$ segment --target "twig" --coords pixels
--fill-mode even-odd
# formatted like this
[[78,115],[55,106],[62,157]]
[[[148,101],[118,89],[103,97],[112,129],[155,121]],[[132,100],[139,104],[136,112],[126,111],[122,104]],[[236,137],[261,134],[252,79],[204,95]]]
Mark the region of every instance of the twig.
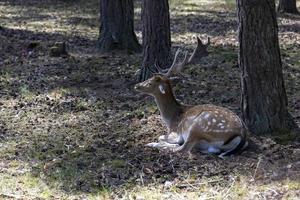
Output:
[[186,181],[185,180],[186,184],[179,184],[175,186],[179,187],[185,187],[190,186],[194,188],[201,185],[212,183],[218,182],[224,180],[222,179],[216,179],[218,180],[213,180],[200,183],[196,183],[192,184]]
[[143,166],[140,174],[140,178],[141,180],[142,186],[144,186],[143,173],[144,166]]
[[25,196],[27,197],[19,195],[8,194],[0,193],[0,199],[4,198],[2,199],[9,199],[7,198],[12,199],[25,199],[30,198],[34,199],[38,197],[32,196]]
[[228,196],[230,191],[233,187],[235,183],[235,180],[234,177],[230,187],[228,188],[225,194],[223,199],[227,199],[227,195]]
[[173,163],[174,159],[173,161],[172,156],[170,153],[170,159],[169,164],[171,164],[172,169],[173,173],[175,173],[175,169]]
[[256,175],[257,171],[262,159],[262,156],[259,156],[259,157],[254,173],[252,181],[253,180],[254,182]]
[[188,185],[194,189],[197,189],[194,185],[185,180],[185,181]]

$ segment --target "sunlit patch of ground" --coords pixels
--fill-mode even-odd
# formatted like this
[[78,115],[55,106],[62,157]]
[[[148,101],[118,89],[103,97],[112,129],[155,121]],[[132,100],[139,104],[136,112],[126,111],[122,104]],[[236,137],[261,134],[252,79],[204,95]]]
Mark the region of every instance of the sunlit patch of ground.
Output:
[[[18,198],[67,199],[107,199],[111,198],[136,199],[271,199],[295,199],[299,197],[300,152],[299,141],[282,145],[267,137],[253,138],[255,146],[237,157],[221,160],[213,156],[199,154],[198,160],[189,160],[183,155],[176,155],[147,148],[143,145],[154,140],[166,131],[152,98],[138,94],[132,89],[135,82],[133,77],[141,62],[141,55],[126,55],[122,54],[102,55],[98,54],[95,48],[98,31],[98,0],[79,1],[62,1],[62,0],[0,1],[0,111],[0,199]],[[210,103],[225,106],[239,113],[239,74],[237,60],[237,24],[234,10],[234,1],[171,1],[171,23],[173,51],[182,46],[191,52],[194,45],[194,38],[198,35],[203,39],[211,37],[210,55],[198,65],[188,67],[185,72],[189,77],[174,87],[178,99],[190,104]],[[289,109],[296,121],[300,122],[300,79],[299,46],[300,36],[297,24],[298,16],[279,16],[279,33],[287,91],[289,99]],[[49,57],[49,49],[57,41],[67,41],[70,57],[62,58]],[[136,11],[136,29],[140,36],[141,28],[140,19],[140,7]],[[281,142],[286,142],[287,138],[281,138]]]
[[68,36],[81,36],[96,39],[98,35],[97,27],[99,22],[98,11],[94,1],[66,1],[54,0],[56,1],[45,0],[41,2],[37,1],[22,1],[20,0],[11,2],[7,1],[0,2],[0,14],[1,25],[8,28],[47,33],[59,33]]

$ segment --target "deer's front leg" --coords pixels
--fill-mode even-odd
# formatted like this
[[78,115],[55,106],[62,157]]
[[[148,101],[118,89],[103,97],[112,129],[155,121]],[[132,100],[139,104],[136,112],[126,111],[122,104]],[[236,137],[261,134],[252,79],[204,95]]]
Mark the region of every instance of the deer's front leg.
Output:
[[164,135],[160,136],[158,140],[161,141],[166,142],[172,144],[182,144],[184,142],[182,136],[175,132],[171,132],[170,134],[166,135]]
[[171,132],[171,133],[167,135],[163,135],[159,137],[158,142],[155,142],[149,143],[145,146],[156,148],[163,149],[167,149],[172,150],[178,148],[183,142],[183,138],[178,134],[174,132]]
[[158,142],[154,142],[146,144],[145,146],[156,148],[161,149],[166,149],[173,150],[174,148],[178,148],[179,146],[179,144],[172,144],[164,141],[160,141]]

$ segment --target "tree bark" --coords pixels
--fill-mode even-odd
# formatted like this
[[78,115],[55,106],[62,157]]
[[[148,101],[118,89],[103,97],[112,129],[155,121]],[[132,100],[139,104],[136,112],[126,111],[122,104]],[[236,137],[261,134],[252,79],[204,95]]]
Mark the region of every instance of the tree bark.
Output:
[[143,0],[142,11],[143,31],[142,29],[143,41],[143,61],[140,76],[140,81],[146,80],[150,77],[151,73],[148,67],[152,67],[157,60],[158,64],[164,68],[168,65],[169,58],[171,45],[170,24],[169,5],[167,0]]
[[274,0],[237,0],[238,15],[239,21],[239,64],[241,72],[242,102],[242,107],[243,119],[253,133],[257,134],[261,134],[277,132],[281,132],[289,130],[288,120],[289,116],[287,109],[287,98],[284,84],[281,58],[278,39],[278,29],[275,10],[275,4]]
[[100,0],[100,19],[101,23],[100,27],[98,45],[100,52],[107,52],[115,50],[126,50],[130,52],[141,52],[141,47],[137,39],[136,35],[134,31],[134,6],[132,0]]
[[278,8],[278,12],[283,13],[290,13],[297,14],[298,12],[296,4],[296,0],[280,0],[279,3]]

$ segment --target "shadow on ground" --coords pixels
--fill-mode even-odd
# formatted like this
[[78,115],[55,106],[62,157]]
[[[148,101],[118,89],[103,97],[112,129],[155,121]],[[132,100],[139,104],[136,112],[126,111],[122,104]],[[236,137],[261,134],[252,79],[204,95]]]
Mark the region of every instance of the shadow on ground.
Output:
[[[293,163],[293,159],[287,156],[292,154],[293,148],[279,145],[268,139],[266,145],[270,145],[270,150],[262,149],[258,152],[250,150],[237,157],[226,160],[221,160],[213,156],[199,155],[199,160],[192,160],[182,159],[182,155],[176,155],[145,148],[144,144],[152,141],[165,132],[165,128],[161,123],[152,99],[136,93],[132,90],[134,82],[132,78],[135,71],[138,67],[137,55],[103,55],[87,53],[85,57],[76,55],[77,48],[83,49],[94,42],[83,38],[67,38],[62,35],[56,34],[35,33],[28,31],[5,29],[1,31],[1,37],[6,38],[6,46],[11,46],[10,50],[6,52],[6,65],[1,71],[2,105],[3,111],[2,117],[5,130],[2,134],[2,142],[7,145],[12,141],[21,141],[14,146],[10,160],[19,159],[32,163],[31,173],[35,176],[40,177],[51,186],[60,183],[60,188],[67,192],[76,191],[90,192],[103,187],[115,189],[120,186],[130,188],[139,185],[163,184],[167,181],[183,181],[192,175],[197,179],[206,178],[222,178],[222,183],[230,181],[230,177],[236,174],[251,177],[254,172],[251,166],[257,163],[260,153],[265,159],[262,174],[275,170],[282,172],[286,161]],[[203,61],[203,67],[192,66],[187,72],[191,77],[190,83],[176,85],[178,96],[186,102],[212,103],[229,107],[238,112],[238,96],[239,89],[238,72],[234,47],[212,47],[210,57]],[[72,41],[70,51],[70,57],[62,58],[55,58],[49,57],[47,51],[55,40],[63,40]],[[290,175],[281,173],[273,177],[276,180],[284,180]],[[39,41],[39,45],[33,49],[28,49],[28,45],[33,41]],[[277,164],[272,163],[275,155]],[[265,144],[256,139],[256,143]],[[274,155],[270,155],[270,151],[275,151]],[[13,101],[12,105],[6,102]],[[283,165],[278,165],[279,160]]]

